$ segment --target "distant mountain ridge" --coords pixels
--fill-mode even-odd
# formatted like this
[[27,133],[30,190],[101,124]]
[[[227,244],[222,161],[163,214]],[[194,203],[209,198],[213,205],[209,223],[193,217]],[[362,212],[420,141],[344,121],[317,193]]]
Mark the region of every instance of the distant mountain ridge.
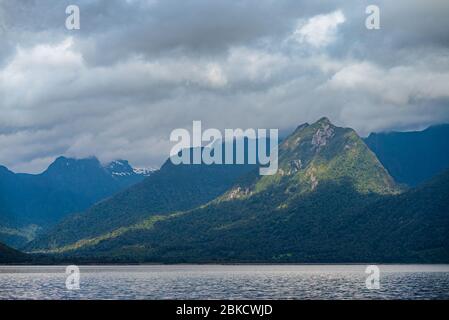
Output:
[[17,247],[33,238],[35,233],[41,229],[49,227],[55,224],[67,214],[84,210],[96,202],[145,179],[153,172],[136,173],[127,161],[120,160],[104,166],[95,158],[77,159],[58,157],[42,174],[33,174],[13,173],[4,166],[0,166],[0,241]]
[[[171,262],[175,263],[236,262],[319,262],[327,263],[344,262],[449,262],[447,236],[449,230],[448,193],[448,174],[439,177],[422,188],[402,193],[374,154],[353,129],[336,127],[328,119],[324,118],[313,124],[305,124],[298,127],[295,132],[282,142],[279,151],[279,172],[272,176],[259,176],[256,170],[245,176],[215,200],[190,210],[141,214],[141,220],[134,223],[123,223],[117,228],[95,234],[78,236],[77,225],[83,225],[83,216],[75,223],[59,226],[39,241],[31,243],[28,249],[82,260],[120,262]],[[108,210],[90,213],[100,219]]]
[[[187,262],[302,262],[309,263],[364,262],[449,263],[449,170],[444,171],[446,160],[440,147],[444,145],[445,129],[431,127],[423,132],[425,140],[417,133],[400,133],[380,135],[374,134],[365,139],[360,138],[354,130],[335,126],[325,117],[314,123],[301,125],[280,144],[278,173],[272,176],[259,176],[257,166],[201,165],[174,165],[168,160],[157,173],[78,214],[71,215],[27,245],[25,251],[51,254],[56,259],[64,258],[92,262]],[[103,168],[109,175],[125,179],[135,172],[126,161],[118,160]],[[390,176],[402,174],[410,186],[423,180],[428,182],[407,191]],[[425,157],[443,156],[439,161],[426,161],[423,166],[409,166]],[[417,150],[427,150],[425,154],[409,152],[417,144]],[[405,162],[404,168],[396,166],[395,158]],[[405,137],[406,143],[403,148],[396,143]],[[423,172],[402,169],[412,167]],[[440,175],[429,178],[432,172]],[[27,232],[33,233],[31,226]]]
[[443,124],[430,127],[422,131],[400,132],[373,133],[363,140],[370,147],[395,180],[399,183],[403,183],[412,186],[416,186],[430,179],[436,175],[449,168],[449,124]]
[[[303,124],[280,145],[280,170],[275,176],[262,177],[252,172],[215,200],[191,210],[152,214],[133,224],[124,224],[118,228],[90,237],[77,237],[76,224],[61,225],[42,242],[31,243],[29,250],[42,250],[60,257],[90,261],[115,262],[219,263],[224,262],[248,262],[361,263],[366,262],[449,263],[449,170],[420,187],[400,194],[393,180],[373,153],[353,130],[334,126],[325,118],[311,125]],[[73,237],[66,242],[69,233]]]
[[1,243],[0,244],[0,263],[14,263],[23,262],[27,259],[26,255]]
[[175,165],[168,159],[162,167],[148,178],[108,199],[101,201],[82,213],[69,216],[49,232],[39,237],[27,246],[29,250],[48,246],[52,247],[71,243],[83,238],[93,237],[116,230],[139,222],[149,216],[156,216],[178,211],[188,210],[204,204],[216,198],[229,188],[243,175],[255,169],[256,165],[231,165],[221,164],[207,165],[203,164],[197,165]]
[[127,160],[115,160],[106,165],[105,168],[112,176],[124,177],[125,176],[135,176],[137,175],[146,177],[151,175],[155,170],[156,169],[140,168],[133,168],[129,163]]

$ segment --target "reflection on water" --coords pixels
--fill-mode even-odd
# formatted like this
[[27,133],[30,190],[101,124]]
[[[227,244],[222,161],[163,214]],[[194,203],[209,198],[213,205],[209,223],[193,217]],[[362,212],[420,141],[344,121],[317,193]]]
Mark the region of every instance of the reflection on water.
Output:
[[380,265],[380,290],[367,290],[365,283],[366,278],[365,265],[190,265],[152,265],[148,266],[82,266],[80,290],[74,291],[67,290],[65,284],[66,279],[65,266],[42,267],[38,266],[0,266],[0,299],[449,299],[449,265]]

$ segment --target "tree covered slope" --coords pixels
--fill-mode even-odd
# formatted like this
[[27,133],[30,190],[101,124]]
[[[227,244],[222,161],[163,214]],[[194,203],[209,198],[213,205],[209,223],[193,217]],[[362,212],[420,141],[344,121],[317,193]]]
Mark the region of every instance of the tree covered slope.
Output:
[[374,133],[364,140],[377,156],[385,167],[397,182],[406,184],[410,186],[415,186],[428,180],[449,167],[449,124],[433,126],[422,131],[406,132]]
[[161,169],[142,182],[104,201],[98,203],[85,212],[69,216],[49,232],[39,237],[27,246],[28,250],[57,247],[69,244],[83,239],[96,237],[106,233],[112,232],[119,228],[128,227],[154,215],[163,215],[178,211],[188,210],[209,202],[230,188],[241,175],[255,168],[251,165],[240,165],[236,166],[224,165],[174,165],[168,159]]
[[4,167],[0,166],[0,241],[18,247],[33,239],[36,234],[56,224],[68,214],[86,209],[95,203],[112,195],[144,179],[147,175],[135,173],[126,161],[115,161],[104,167],[96,158],[74,159],[59,157],[51,164],[47,170],[40,174],[26,174],[14,173]]
[[60,242],[46,242],[29,249],[82,260],[136,262],[328,262],[448,262],[448,221],[449,177],[448,173],[421,187],[400,194],[392,179],[375,156],[353,130],[334,126],[325,118],[311,125],[302,125],[280,145],[280,170],[274,176],[259,176],[256,169],[209,204],[187,210],[148,211],[144,206],[136,222],[111,228],[92,237],[72,238],[76,241],[58,240],[58,230],[52,236]]
[[15,263],[24,262],[26,259],[26,255],[1,243],[0,244],[0,263]]

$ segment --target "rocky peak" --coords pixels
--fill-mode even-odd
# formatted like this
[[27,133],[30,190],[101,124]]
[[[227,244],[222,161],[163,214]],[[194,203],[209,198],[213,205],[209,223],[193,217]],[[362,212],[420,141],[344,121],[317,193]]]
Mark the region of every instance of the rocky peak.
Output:
[[89,172],[89,170],[96,170],[101,169],[101,165],[98,159],[94,157],[87,158],[83,159],[79,159],[69,158],[62,156],[60,156],[53,162],[43,174],[48,175],[58,174],[63,174],[69,172],[75,173],[76,172]]
[[333,126],[333,125],[330,120],[326,117],[323,117],[319,119],[315,124],[318,124],[324,126],[324,125],[328,125]]
[[105,166],[105,168],[111,175],[116,176],[126,176],[133,175],[134,173],[133,168],[130,166],[128,161],[124,160],[115,160]]
[[315,191],[322,182],[333,182],[347,180],[351,182],[356,190],[362,193],[372,192],[377,193],[393,193],[397,191],[394,182],[372,152],[368,148],[354,130],[333,125],[328,118],[324,117],[312,124],[299,126],[292,135],[285,139],[279,149],[279,168],[277,174],[273,176],[254,177],[253,181],[238,185],[241,189],[236,194],[242,194],[242,190],[248,190],[251,192],[243,192],[244,195],[249,195],[281,185],[291,187],[299,192]]
[[132,176],[136,175],[146,177],[150,176],[155,170],[150,168],[133,168],[129,163],[127,160],[115,160],[105,166],[105,168],[112,176],[119,177],[128,176]]
[[312,146],[316,148],[317,149],[326,145],[330,139],[334,136],[335,132],[335,130],[333,126],[330,122],[327,123],[323,121],[319,123],[321,127],[316,131],[312,138]]

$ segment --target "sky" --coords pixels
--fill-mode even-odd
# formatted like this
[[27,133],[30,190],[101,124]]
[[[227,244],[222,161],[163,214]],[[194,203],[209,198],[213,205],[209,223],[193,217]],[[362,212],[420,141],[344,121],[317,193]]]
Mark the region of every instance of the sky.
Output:
[[[177,128],[192,128],[192,120],[201,120],[204,128],[277,128],[286,133],[305,122],[313,122],[326,115],[335,125],[353,127],[362,137],[372,132],[396,130],[420,130],[430,125],[449,122],[449,0],[418,1],[414,0],[337,1],[289,0],[162,0],[0,0],[0,163],[17,172],[41,173],[58,155],[79,158],[95,156],[105,163],[115,159],[127,159],[135,167],[158,167],[167,159],[173,143],[169,141],[170,132]],[[370,30],[365,27],[366,7],[375,3],[380,9],[380,30]],[[68,30],[65,26],[67,5],[78,5],[80,9],[80,30]]]

